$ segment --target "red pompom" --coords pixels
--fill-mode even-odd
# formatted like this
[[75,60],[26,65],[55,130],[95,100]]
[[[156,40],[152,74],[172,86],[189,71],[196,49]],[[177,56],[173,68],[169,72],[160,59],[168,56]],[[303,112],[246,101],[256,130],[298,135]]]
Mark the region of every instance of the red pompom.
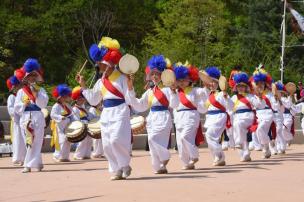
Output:
[[52,95],[56,100],[59,96],[59,94],[57,90],[57,87],[55,87],[52,91]]
[[266,82],[267,84],[271,84],[272,82],[273,81],[271,76],[269,75],[271,74],[267,74],[266,78]]
[[120,60],[122,56],[120,52],[118,51],[120,50],[114,49],[110,49],[105,55],[103,58],[104,61],[111,63],[115,65],[119,63],[119,59]]
[[25,72],[23,68],[18,68],[20,69],[15,70],[14,74],[20,82],[21,80],[22,82],[23,77],[24,79],[25,73]]
[[10,79],[7,79],[6,84],[7,84],[7,88],[10,90],[11,90],[13,85],[11,83]]
[[150,69],[149,66],[146,66],[145,70],[145,74],[148,75],[150,73]]
[[190,66],[189,69],[189,76],[193,83],[194,82],[195,82],[199,80],[199,72],[198,68],[197,68],[194,66]]
[[81,87],[75,87],[72,91],[71,97],[74,101],[75,100],[79,99],[82,95],[82,91]]

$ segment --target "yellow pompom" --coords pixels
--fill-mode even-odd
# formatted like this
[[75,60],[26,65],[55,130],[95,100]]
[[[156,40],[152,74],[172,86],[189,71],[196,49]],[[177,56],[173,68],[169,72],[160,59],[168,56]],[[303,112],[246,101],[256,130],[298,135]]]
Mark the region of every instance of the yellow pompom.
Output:
[[120,49],[120,45],[118,41],[115,39],[113,39],[109,37],[102,37],[102,38],[98,46],[99,48],[103,46],[107,47],[105,48],[114,49]]
[[166,59],[166,65],[167,63],[166,67],[168,68],[172,66],[172,64],[170,60],[171,59],[166,58],[165,61]]
[[184,66],[189,67],[190,65],[190,64],[187,59],[184,64]]
[[182,66],[183,65],[182,62],[178,62],[174,65],[178,66]]

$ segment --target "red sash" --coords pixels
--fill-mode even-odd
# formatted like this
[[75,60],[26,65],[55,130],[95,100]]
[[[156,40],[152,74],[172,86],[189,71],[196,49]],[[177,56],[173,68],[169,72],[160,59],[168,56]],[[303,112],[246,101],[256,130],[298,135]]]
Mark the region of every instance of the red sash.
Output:
[[124,99],[124,95],[114,86],[108,78],[109,77],[104,77],[102,80],[102,82],[106,89],[110,92],[118,97],[119,97],[123,99]]
[[160,90],[158,86],[155,86],[153,91],[154,95],[156,98],[163,106],[168,107],[169,107],[169,102],[165,94]]
[[[67,115],[68,117],[71,113],[71,110],[65,105],[61,103],[58,102],[58,103],[67,113],[66,117]],[[77,106],[76,107],[80,110]]]
[[[194,110],[198,110],[197,109],[193,104],[186,96],[183,89],[179,89],[179,97],[180,101],[182,104],[190,109]],[[199,126],[196,134],[195,141],[196,146],[198,146],[203,143],[204,143],[204,137],[201,125],[201,123],[199,120]]]
[[237,94],[237,99],[241,102],[245,104],[249,109],[253,111],[254,115],[254,120],[252,124],[248,129],[250,132],[255,132],[257,129],[258,125],[256,113],[256,110],[253,110],[253,109],[248,99],[244,96],[240,94]]
[[[273,141],[275,139],[277,134],[276,133],[276,127],[275,122],[272,122],[271,126],[270,127],[272,137]],[[273,111],[270,100],[264,95],[263,94],[262,98],[266,103],[267,106]]]
[[29,86],[26,85],[22,88],[25,93],[30,99],[31,100],[35,103],[36,98],[35,97],[32,92]]
[[197,109],[192,103],[186,96],[183,89],[180,88],[178,91],[179,93],[179,98],[181,103],[188,108],[195,110]]
[[226,123],[226,127],[229,129],[232,126],[231,123],[230,117],[228,113],[226,112],[226,108],[220,103],[216,100],[214,93],[211,93],[209,97],[209,102],[215,107],[226,113],[227,117]]

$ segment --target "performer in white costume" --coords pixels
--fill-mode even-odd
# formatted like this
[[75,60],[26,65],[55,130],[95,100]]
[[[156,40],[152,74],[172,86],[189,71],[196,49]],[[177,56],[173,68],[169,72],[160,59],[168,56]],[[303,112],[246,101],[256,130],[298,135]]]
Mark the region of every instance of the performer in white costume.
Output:
[[45,120],[41,109],[46,107],[48,102],[48,96],[45,90],[37,85],[37,82],[42,82],[41,70],[40,65],[36,59],[29,58],[24,62],[23,69],[25,70],[26,74],[23,80],[24,84],[23,88],[19,90],[17,94],[14,108],[16,112],[20,115],[20,125],[22,133],[26,136],[26,141],[27,149],[24,163],[24,167],[23,172],[25,173],[30,172],[32,168],[36,168],[38,171],[42,171],[43,166],[41,154],[41,149],[43,141],[44,135]]
[[[93,139],[93,151],[91,157],[94,158],[102,158],[104,153],[103,151],[102,138],[98,139]],[[100,119],[101,111],[102,111],[101,106],[102,105],[100,102],[99,104],[95,106],[91,106],[89,110],[89,113],[92,115],[93,119]]]
[[10,127],[11,139],[13,150],[13,155],[12,159],[13,165],[18,166],[22,166],[24,162],[26,151],[26,149],[25,138],[21,131],[20,126],[20,116],[19,114],[15,112],[14,106],[16,97],[16,93],[22,86],[21,82],[25,74],[24,70],[20,69],[19,69],[15,71],[15,75],[11,77],[7,80],[7,86],[9,90],[11,93],[8,98],[7,101],[7,106],[8,112],[11,118],[11,123]]
[[126,95],[128,90],[128,83],[129,77],[121,73],[116,65],[117,65],[121,57],[121,53],[119,51],[120,46],[117,40],[107,37],[103,37],[98,47],[96,44],[92,45],[89,50],[91,59],[98,64],[100,72],[103,72],[103,77],[98,80],[92,89],[87,89],[83,78],[79,73],[76,79],[84,89],[83,94],[90,104],[94,106],[101,102],[103,99],[103,108],[100,119],[104,153],[109,163],[109,171],[113,173],[112,180],[118,180],[127,178],[131,173],[130,161],[131,135],[129,100]]
[[[87,101],[83,95],[83,90],[81,87],[77,86],[78,87],[73,88],[71,96],[74,101],[76,102],[72,108],[74,117],[73,119],[76,120],[83,122],[84,124],[88,124],[88,123],[93,117],[90,115],[86,106]],[[83,140],[79,142],[75,151],[73,159],[77,160],[91,159],[92,146],[93,141],[91,137],[87,135]]]
[[173,124],[169,108],[173,108],[177,107],[178,103],[178,97],[176,92],[174,88],[163,87],[161,83],[161,73],[167,68],[172,65],[167,61],[163,55],[154,55],[148,62],[149,73],[148,74],[151,80],[154,84],[154,87],[149,89],[144,93],[140,99],[136,99],[134,91],[129,92],[129,96],[131,99],[131,105],[136,111],[141,112],[151,109],[146,119],[147,124],[146,125],[148,136],[148,141],[152,162],[152,166],[156,174],[164,174],[168,172],[166,165],[168,164],[170,157],[170,153],[168,149],[168,145],[170,141],[171,131]]
[[71,89],[65,84],[61,84],[53,89],[52,95],[57,101],[53,106],[51,112],[51,120],[52,118],[51,124],[52,136],[51,147],[55,147],[55,151],[53,154],[53,160],[56,162],[66,162],[70,161],[70,157],[69,159],[71,144],[67,139],[66,135],[64,131],[68,124],[72,122],[73,118],[72,109],[69,103],[71,100]]
[[234,91],[238,93],[231,98],[234,103],[234,107],[233,109],[234,113],[233,126],[233,131],[235,146],[239,151],[240,157],[240,162],[246,162],[251,161],[250,152],[248,147],[249,145],[247,138],[248,133],[256,132],[257,126],[257,119],[256,115],[255,108],[265,108],[265,101],[258,97],[249,93],[250,91],[250,87],[249,78],[247,74],[243,72],[239,72],[234,75]]
[[268,73],[264,69],[260,69],[255,71],[253,75],[253,79],[256,92],[257,96],[262,97],[266,104],[264,108],[257,108],[258,126],[256,133],[258,140],[262,146],[263,150],[263,158],[271,158],[271,152],[269,146],[272,140],[275,141],[276,132],[275,121],[274,123],[275,118],[274,113],[280,109],[280,104],[271,92],[270,89],[271,89],[272,79]]
[[174,66],[174,70],[177,81],[179,101],[180,101],[178,106],[175,110],[174,114],[174,118],[176,130],[176,139],[178,148],[179,156],[183,164],[185,170],[195,169],[195,164],[199,159],[199,155],[198,146],[202,143],[204,139],[202,129],[200,117],[200,113],[205,113],[205,109],[199,106],[203,106],[209,95],[209,91],[206,87],[202,88],[196,87],[192,87],[193,84],[199,80],[198,69],[191,65],[186,65],[176,64]]
[[211,83],[207,84],[211,91],[209,98],[205,103],[205,107],[207,108],[207,112],[206,119],[204,126],[206,129],[206,139],[210,150],[214,160],[213,163],[214,166],[222,166],[226,165],[224,152],[222,150],[222,145],[220,144],[221,136],[225,129],[231,127],[230,117],[228,113],[229,110],[232,110],[233,106],[233,103],[229,96],[226,92],[217,92],[219,84],[219,79],[221,75],[220,70],[216,67],[207,67],[204,72],[205,76],[212,80]]

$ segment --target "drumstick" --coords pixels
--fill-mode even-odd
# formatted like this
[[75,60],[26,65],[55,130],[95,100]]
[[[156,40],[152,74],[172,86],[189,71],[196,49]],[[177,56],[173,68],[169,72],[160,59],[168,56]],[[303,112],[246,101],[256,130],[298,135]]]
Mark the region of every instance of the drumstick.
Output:
[[85,61],[82,66],[78,73],[80,74],[82,72],[88,61],[89,60],[85,60]]
[[90,89],[91,87],[91,86],[93,83],[96,73],[95,71],[94,74],[92,78],[91,77],[91,81],[89,87]]

